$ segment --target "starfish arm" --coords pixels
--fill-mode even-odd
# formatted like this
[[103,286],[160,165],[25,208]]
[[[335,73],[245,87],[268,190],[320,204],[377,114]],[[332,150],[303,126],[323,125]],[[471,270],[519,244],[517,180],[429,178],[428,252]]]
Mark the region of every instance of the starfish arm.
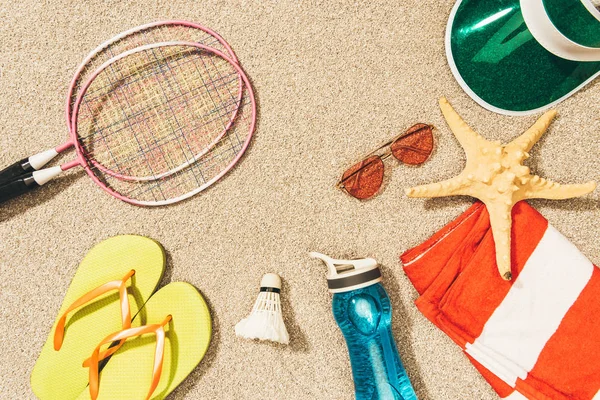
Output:
[[408,197],[422,198],[423,197],[441,197],[467,194],[462,190],[467,187],[470,182],[460,175],[444,181],[405,189]]
[[525,152],[528,152],[546,131],[556,115],[556,110],[550,110],[544,114],[526,131],[521,135],[513,140],[507,147],[511,147],[515,146]]
[[485,140],[471,128],[453,108],[446,98],[442,97],[439,101],[440,108],[449,127],[465,151],[467,155],[476,154],[478,149],[478,140]]
[[512,206],[505,203],[495,202],[486,205],[490,218],[490,223],[495,245],[497,267],[501,277],[506,280],[512,279],[511,266],[511,229],[512,221],[511,214]]
[[592,181],[582,184],[574,184],[562,185],[555,182],[540,178],[536,175],[532,179],[530,186],[525,193],[525,198],[530,199],[536,198],[555,199],[555,200],[579,197],[594,191],[596,187],[596,183]]

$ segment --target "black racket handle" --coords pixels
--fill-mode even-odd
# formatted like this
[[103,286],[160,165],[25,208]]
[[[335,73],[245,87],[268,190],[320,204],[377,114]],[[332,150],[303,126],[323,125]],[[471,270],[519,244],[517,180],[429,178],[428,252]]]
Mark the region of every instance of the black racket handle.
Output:
[[0,172],[0,185],[3,185],[14,180],[24,174],[30,172],[34,170],[29,161],[29,158],[25,158],[7,167]]
[[13,181],[0,186],[0,203],[3,203],[11,199],[15,198],[36,188],[40,186],[33,177],[33,173],[28,173],[21,176]]

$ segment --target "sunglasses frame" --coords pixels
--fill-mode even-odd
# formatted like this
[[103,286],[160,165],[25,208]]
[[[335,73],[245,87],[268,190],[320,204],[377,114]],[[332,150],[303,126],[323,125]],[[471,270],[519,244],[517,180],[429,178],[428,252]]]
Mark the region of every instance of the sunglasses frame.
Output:
[[[417,123],[411,126],[395,137],[371,152],[363,156],[360,160],[353,164],[353,166],[375,155],[381,150],[389,146],[390,148],[384,153],[378,156],[377,156],[382,162],[394,154],[390,146],[400,139],[415,132],[408,132],[413,126],[421,124],[430,128],[433,136],[433,131],[437,129],[433,124]],[[344,182],[357,174],[373,163],[373,161],[364,165],[346,177],[339,180],[335,185],[338,189],[342,190],[352,197],[358,200],[366,200],[371,198],[373,196],[363,199],[359,199],[348,192],[344,185]],[[425,163],[430,158],[433,153],[433,148],[427,159],[418,165]],[[408,165],[411,165],[403,162],[401,160],[397,159],[401,163]],[[385,164],[384,166],[384,174],[385,172]]]

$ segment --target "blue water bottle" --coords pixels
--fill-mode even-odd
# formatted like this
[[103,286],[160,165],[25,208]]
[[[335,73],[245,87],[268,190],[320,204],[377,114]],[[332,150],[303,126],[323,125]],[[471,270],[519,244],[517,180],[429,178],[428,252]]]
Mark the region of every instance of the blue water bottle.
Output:
[[313,251],[310,257],[322,259],[328,266],[327,278],[329,290],[333,294],[333,314],[346,340],[349,352],[355,388],[356,400],[418,400],[416,395],[400,359],[391,328],[391,305],[389,297],[381,283],[382,277],[377,262],[372,258],[356,260],[337,260]]

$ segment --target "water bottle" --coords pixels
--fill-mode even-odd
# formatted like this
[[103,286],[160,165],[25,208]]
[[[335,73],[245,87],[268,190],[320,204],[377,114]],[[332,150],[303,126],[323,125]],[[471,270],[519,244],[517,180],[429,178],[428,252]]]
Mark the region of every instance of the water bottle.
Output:
[[356,400],[418,400],[416,395],[400,359],[391,328],[391,302],[381,282],[382,276],[376,260],[371,258],[356,260],[337,260],[313,251],[310,257],[322,259],[328,266],[327,278],[329,290],[333,295],[333,315],[345,338],[349,352],[355,388]]

